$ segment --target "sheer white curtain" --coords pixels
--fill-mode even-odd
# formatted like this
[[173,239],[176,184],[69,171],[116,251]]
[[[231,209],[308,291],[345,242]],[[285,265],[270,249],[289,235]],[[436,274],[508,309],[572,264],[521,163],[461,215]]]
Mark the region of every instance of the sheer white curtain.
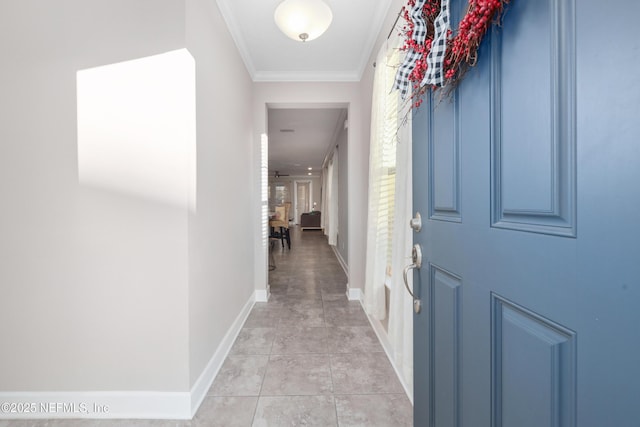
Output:
[[338,172],[338,152],[336,148],[331,157],[323,174],[323,189],[325,192],[323,208],[324,212],[322,214],[321,221],[324,228],[324,234],[328,236],[328,243],[336,247],[339,227],[338,220],[339,181]]
[[332,160],[330,159],[327,166],[327,184],[326,188],[327,192],[327,200],[326,198],[327,203],[325,209],[325,224],[324,235],[329,236],[332,221],[331,214],[332,211],[331,206],[332,202],[331,195],[332,189],[333,171]]
[[337,147],[336,149],[334,149],[331,165],[331,180],[329,196],[330,197],[329,206],[330,216],[328,239],[328,244],[335,246],[337,245],[337,241],[339,229],[339,217],[338,213],[339,205],[339,178],[338,173],[339,169],[338,165],[339,159]]
[[326,228],[328,213],[328,196],[327,198],[328,190],[328,167],[324,167],[322,173],[322,185],[321,189],[322,193],[321,221],[321,226],[325,235],[327,235],[327,226]]
[[[395,364],[409,390],[413,390],[413,300],[404,287],[402,272],[405,266],[411,264],[411,255],[413,240],[413,231],[409,226],[409,221],[412,216],[412,145],[411,112],[407,111],[410,104],[405,104],[405,108],[400,113],[400,120],[406,117],[407,121],[403,122],[398,131],[398,141],[396,153],[397,166],[396,170],[395,209],[392,244],[391,278],[390,283],[391,292],[390,299],[388,334],[393,351],[393,355]],[[412,290],[412,274],[408,274],[408,282]]]
[[388,49],[386,43],[377,55],[373,89],[371,121],[371,134],[369,168],[368,208],[364,306],[369,315],[376,319],[381,320],[386,317],[385,300],[385,283],[389,257],[389,216],[393,207],[388,205],[390,187],[391,181],[389,177],[390,167],[395,167],[395,157],[392,165],[386,164],[390,161],[388,154],[395,150],[397,126],[397,120],[390,120],[389,117],[397,117],[398,101],[397,92],[391,93],[396,69],[389,64]]
[[401,103],[398,92],[392,90],[396,69],[400,61],[398,48],[402,41],[397,37],[393,37],[381,49],[377,57],[373,91],[369,181],[369,204],[367,228],[367,250],[365,280],[365,308],[372,317],[380,320],[386,318],[385,301],[385,282],[390,289],[388,334],[392,359],[409,391],[413,389],[413,301],[405,289],[402,274],[404,267],[411,263],[412,231],[408,226],[412,213],[412,183],[411,152],[412,148],[410,110],[411,103]]

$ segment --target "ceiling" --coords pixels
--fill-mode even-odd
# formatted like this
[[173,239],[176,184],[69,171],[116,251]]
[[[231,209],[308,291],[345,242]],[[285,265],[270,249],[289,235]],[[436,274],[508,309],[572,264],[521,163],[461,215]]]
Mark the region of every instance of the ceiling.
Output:
[[[324,0],[332,10],[333,20],[328,30],[317,39],[304,43],[290,39],[279,30],[274,21],[274,12],[282,0],[216,0],[247,69],[255,82],[355,82],[360,81],[386,16],[392,0]],[[276,170],[281,174],[307,176],[309,167],[313,168],[312,174],[318,176],[324,160],[346,118],[346,109],[335,108],[279,109],[270,108],[268,114],[269,158],[269,175],[274,176]]]
[[344,126],[348,110],[344,108],[325,108],[321,109],[268,109],[269,164],[269,175],[274,177],[276,173],[294,176],[306,176],[310,173],[314,176],[319,176],[324,159],[332,148],[337,135]]
[[249,72],[254,81],[359,81],[366,65],[392,0],[324,0],[333,11],[333,20],[328,30],[318,39],[303,43],[287,38],[277,27],[274,21],[274,11],[282,0],[216,0],[227,25]]

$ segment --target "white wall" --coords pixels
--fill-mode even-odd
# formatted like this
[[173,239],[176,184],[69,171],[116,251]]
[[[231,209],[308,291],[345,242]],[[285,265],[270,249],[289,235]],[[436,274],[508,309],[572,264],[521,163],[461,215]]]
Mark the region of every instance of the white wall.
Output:
[[183,390],[188,388],[187,245],[187,215],[186,208],[105,189],[80,184],[78,177],[78,155],[76,123],[76,72],[82,69],[151,55],[184,47],[184,4],[180,1],[139,0],[133,4],[129,0],[102,1],[68,0],[56,2],[26,1],[0,3],[0,50],[2,54],[0,112],[0,196],[3,207],[0,211],[0,282],[3,292],[0,302],[0,331],[4,344],[0,356],[0,388],[5,391],[124,390]]
[[[348,215],[349,227],[348,231],[349,243],[348,254],[350,275],[348,284],[353,288],[363,288],[364,278],[365,246],[366,228],[363,219],[366,213],[367,199],[366,180],[368,172],[368,131],[369,123],[365,120],[370,114],[370,104],[362,104],[366,100],[361,93],[362,87],[360,83],[319,83],[256,83],[253,102],[254,126],[254,147],[259,147],[261,133],[266,133],[267,125],[267,104],[287,105],[291,107],[314,106],[348,107],[349,126],[348,133],[349,146],[348,183],[350,201]],[[264,289],[266,281],[266,261],[265,268],[256,264],[256,290]],[[256,196],[254,211],[260,211]],[[263,250],[256,245],[256,254]],[[253,223],[258,222],[257,213]],[[257,169],[257,158],[253,167]]]
[[189,270],[190,382],[192,386],[211,358],[243,306],[252,297],[254,289],[253,271],[246,265],[253,265],[252,253],[247,251],[257,240],[250,225],[254,217],[252,185],[254,178],[252,155],[252,83],[215,2],[207,0],[187,0],[187,47],[196,59],[197,74],[198,172],[198,211],[189,219]]
[[[3,55],[0,70],[0,209],[0,332],[3,344],[0,353],[0,395],[17,392],[155,392],[179,392],[187,396],[253,294],[252,256],[245,250],[252,245],[253,175],[236,174],[238,170],[252,170],[252,84],[214,2],[203,0],[24,0],[0,2],[0,51]],[[197,200],[194,208],[113,188],[109,189],[79,180],[76,111],[76,71],[156,54],[187,47],[196,60],[197,92]]]

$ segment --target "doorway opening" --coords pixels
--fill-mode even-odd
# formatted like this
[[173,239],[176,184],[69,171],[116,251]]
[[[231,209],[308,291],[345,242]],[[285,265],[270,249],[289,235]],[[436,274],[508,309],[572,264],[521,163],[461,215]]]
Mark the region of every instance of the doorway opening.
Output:
[[[269,144],[268,161],[268,186],[269,212],[275,213],[278,206],[287,205],[289,214],[287,220],[290,227],[290,233],[304,233],[300,226],[302,217],[312,214],[315,222],[319,222],[318,226],[308,228],[306,232],[327,235],[331,223],[336,228],[332,231],[339,233],[331,244],[345,270],[348,250],[348,221],[347,217],[348,207],[347,165],[348,129],[347,123],[348,111],[346,104],[307,104],[287,105],[267,104],[267,124]],[[327,187],[327,175],[331,171],[335,181],[339,183],[333,193],[333,197],[329,198],[330,191]],[[330,169],[329,164],[342,165],[334,171]],[[295,251],[295,244],[290,249]]]
[[313,189],[313,181],[310,180],[306,181],[300,181],[296,180],[294,183],[294,225],[300,225],[302,214],[309,213],[316,210],[313,207],[312,195]]

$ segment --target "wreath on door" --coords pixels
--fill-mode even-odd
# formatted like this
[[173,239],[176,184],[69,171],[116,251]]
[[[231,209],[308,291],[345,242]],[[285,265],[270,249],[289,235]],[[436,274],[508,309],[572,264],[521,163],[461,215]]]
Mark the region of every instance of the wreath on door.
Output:
[[508,0],[469,0],[464,17],[461,20],[455,34],[451,29],[449,23],[449,0],[408,0],[407,5],[402,9],[401,14],[406,22],[402,31],[405,41],[401,49],[407,53],[397,72],[394,87],[400,91],[403,98],[411,91],[412,107],[419,107],[422,102],[422,95],[427,91],[447,87],[449,92],[458,85],[469,68],[475,66],[477,62],[478,49],[488,29],[493,25],[500,25]]

